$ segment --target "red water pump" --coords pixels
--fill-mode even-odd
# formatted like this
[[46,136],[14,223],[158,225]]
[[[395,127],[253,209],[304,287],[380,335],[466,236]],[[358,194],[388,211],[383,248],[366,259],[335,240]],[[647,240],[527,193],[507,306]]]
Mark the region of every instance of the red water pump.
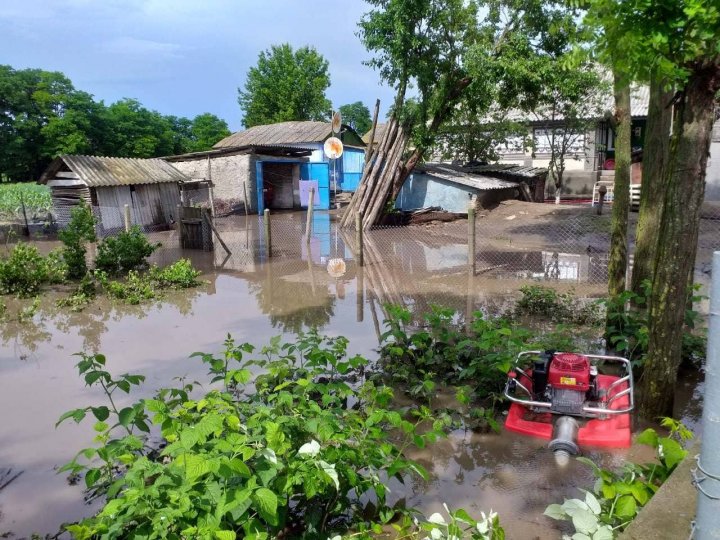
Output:
[[[507,429],[527,435],[551,439],[550,448],[557,454],[575,454],[579,452],[578,444],[611,447],[627,447],[630,443],[630,420],[629,413],[633,407],[633,381],[631,365],[627,359],[621,357],[550,351],[527,351],[519,354],[514,365],[508,373],[505,395],[512,403],[505,425]],[[599,367],[605,368],[614,365],[613,373],[600,373]],[[560,415],[554,423],[554,415]]]

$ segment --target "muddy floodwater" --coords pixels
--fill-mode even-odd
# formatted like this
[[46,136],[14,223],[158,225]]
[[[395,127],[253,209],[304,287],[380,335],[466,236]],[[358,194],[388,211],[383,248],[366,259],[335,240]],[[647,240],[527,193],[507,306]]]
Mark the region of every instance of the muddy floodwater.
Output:
[[[119,406],[175,383],[174,377],[205,380],[206,366],[188,356],[195,351],[218,352],[227,335],[262,346],[275,334],[291,335],[311,325],[328,335],[345,335],[350,341],[350,352],[375,357],[384,316],[381,306],[386,302],[401,302],[418,313],[433,303],[453,307],[462,315],[477,309],[500,312],[525,280],[547,278],[546,265],[554,265],[553,282],[562,289],[580,285],[588,296],[602,294],[602,276],[592,281],[599,263],[586,254],[572,256],[536,250],[516,251],[499,264],[497,252],[488,254],[484,260],[488,268],[502,263],[506,269],[489,277],[479,269],[477,277],[468,276],[463,242],[437,243],[422,234],[399,243],[380,234],[363,270],[354,264],[350,242],[329,230],[324,237],[319,231],[309,244],[281,230],[272,232],[278,243],[271,263],[251,247],[248,231],[225,236],[234,254],[185,252],[202,271],[206,284],[195,290],[168,293],[160,302],[128,308],[99,298],[79,314],[53,307],[59,293],[46,294],[31,321],[2,323],[0,342],[0,535],[11,533],[17,538],[57,533],[62,523],[79,519],[95,511],[100,502],[85,503],[81,485],[72,485],[55,468],[73,458],[76,451],[92,444],[91,422],[54,424],[66,410],[103,402],[100,393],[85,387],[75,368],[77,351],[104,352],[110,372],[145,374],[145,384],[131,397],[121,396]],[[455,431],[444,440],[411,454],[431,472],[430,481],[391,485],[392,496],[429,513],[440,510],[443,503],[477,514],[491,509],[498,512],[509,539],[557,539],[562,535],[557,523],[541,515],[547,505],[578,494],[577,488],[591,488],[591,473],[578,462],[559,470],[543,442],[508,433],[489,434]],[[652,457],[642,448],[624,451],[588,452],[588,457],[605,466],[620,465],[625,459],[644,460]],[[700,414],[698,382],[690,381],[682,387],[679,415],[692,421]],[[179,258],[172,231],[163,240],[165,247],[154,256],[160,264]],[[288,217],[287,232],[301,222]]]

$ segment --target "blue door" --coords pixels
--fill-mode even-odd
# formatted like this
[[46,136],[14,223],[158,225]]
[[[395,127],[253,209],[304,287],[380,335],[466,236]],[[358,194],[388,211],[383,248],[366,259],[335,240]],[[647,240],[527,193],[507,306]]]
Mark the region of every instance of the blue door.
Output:
[[318,185],[319,204],[313,206],[315,209],[330,209],[330,194],[329,167],[327,163],[303,163],[300,167],[300,180],[313,180],[317,181]]

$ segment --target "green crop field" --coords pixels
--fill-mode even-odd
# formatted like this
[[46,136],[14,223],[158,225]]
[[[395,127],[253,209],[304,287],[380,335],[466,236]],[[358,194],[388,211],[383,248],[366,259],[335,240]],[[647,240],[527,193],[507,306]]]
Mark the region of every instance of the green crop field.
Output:
[[30,183],[17,183],[15,184],[0,184],[0,219],[5,220],[12,220],[19,219],[22,215],[21,205],[24,199],[28,219],[31,219],[34,214],[45,214],[51,209],[52,205],[50,190],[47,186]]

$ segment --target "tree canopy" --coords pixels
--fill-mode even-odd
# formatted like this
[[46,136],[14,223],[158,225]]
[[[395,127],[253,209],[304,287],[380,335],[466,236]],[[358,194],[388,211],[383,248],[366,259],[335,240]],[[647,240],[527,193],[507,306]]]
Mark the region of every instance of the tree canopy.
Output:
[[123,99],[108,106],[88,93],[75,88],[69,78],[62,73],[33,69],[16,70],[6,65],[0,65],[0,181],[28,181],[37,179],[52,159],[63,154],[94,154],[118,157],[154,157],[209,149],[218,141],[230,133],[224,121],[209,113],[202,114],[193,119],[165,116],[142,106],[137,100]]
[[313,48],[307,46],[294,50],[289,44],[285,43],[261,52],[256,66],[249,68],[244,87],[238,89],[238,101],[244,113],[243,123],[246,127],[288,121],[317,120],[327,120],[332,106],[325,93],[330,84],[330,79],[327,60]]
[[340,106],[339,111],[341,114],[343,123],[350,125],[354,130],[362,136],[372,128],[372,121],[369,109],[360,101],[358,101],[353,103]]

